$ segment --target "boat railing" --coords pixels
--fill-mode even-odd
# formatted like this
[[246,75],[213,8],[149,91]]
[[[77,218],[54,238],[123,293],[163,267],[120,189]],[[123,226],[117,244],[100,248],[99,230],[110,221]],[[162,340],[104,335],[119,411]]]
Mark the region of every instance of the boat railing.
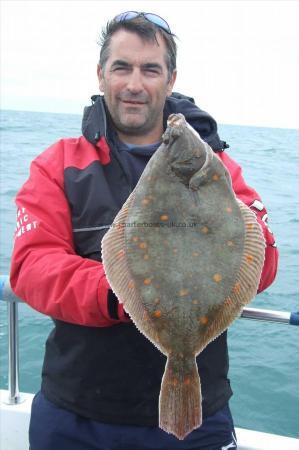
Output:
[[13,292],[10,286],[9,277],[6,275],[0,277],[0,300],[7,301],[8,325],[8,397],[4,401],[5,403],[13,405],[23,402],[19,390],[19,352],[18,329],[18,302],[21,301]]
[[[0,301],[4,301],[7,303],[8,323],[8,398],[4,400],[6,404],[14,405],[22,402],[22,398],[19,389],[19,353],[18,330],[18,303],[23,301],[13,293],[11,288],[8,275],[0,275]],[[240,318],[275,322],[299,326],[299,312],[293,312],[293,313],[263,309],[249,308],[244,308]]]

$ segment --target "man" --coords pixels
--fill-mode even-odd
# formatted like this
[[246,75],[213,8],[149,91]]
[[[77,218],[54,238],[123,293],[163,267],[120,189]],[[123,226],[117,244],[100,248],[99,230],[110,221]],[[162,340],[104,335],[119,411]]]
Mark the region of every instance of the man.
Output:
[[60,140],[32,162],[30,178],[17,195],[18,223],[11,272],[11,283],[15,293],[37,310],[53,318],[55,326],[47,341],[42,376],[42,388],[33,401],[30,429],[30,450],[80,450],[207,449],[236,448],[232,418],[227,403],[232,394],[227,376],[228,368],[226,332],[210,344],[197,359],[202,385],[204,423],[181,442],[158,428],[158,397],[166,359],[136,328],[111,290],[101,264],[100,241],[137,182],[146,164],[159,145],[168,114],[179,111],[210,145],[229,170],[236,195],[253,209],[263,230],[267,244],[265,261],[259,291],[264,289],[274,280],[277,264],[277,253],[273,238],[264,220],[266,211],[257,193],[245,184],[239,166],[224,152],[225,144],[218,138],[216,122],[184,96],[171,95],[176,76],[176,45],[168,24],[160,17],[153,14],[128,12],[115,17],[104,31],[98,73],[99,85],[105,96],[95,96],[93,105],[85,110],[83,121],[83,137]]

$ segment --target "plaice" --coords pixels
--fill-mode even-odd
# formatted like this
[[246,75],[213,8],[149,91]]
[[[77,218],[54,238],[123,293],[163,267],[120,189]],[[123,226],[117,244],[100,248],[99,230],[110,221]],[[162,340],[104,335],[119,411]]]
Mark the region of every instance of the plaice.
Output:
[[112,226],[102,241],[103,264],[110,285],[137,327],[157,348],[168,357],[162,381],[159,402],[159,427],[181,439],[202,424],[200,377],[198,373],[195,358],[208,344],[226,329],[240,314],[243,308],[256,294],[264,259],[265,244],[262,232],[253,212],[234,196],[229,173],[215,153],[187,123],[182,114],[174,114],[169,117],[162,144],[149,161],[136,187],[116,217]]

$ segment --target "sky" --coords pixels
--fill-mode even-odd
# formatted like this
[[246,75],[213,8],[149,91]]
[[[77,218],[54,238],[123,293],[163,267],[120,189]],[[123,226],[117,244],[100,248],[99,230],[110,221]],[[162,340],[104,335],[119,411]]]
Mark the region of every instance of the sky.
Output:
[[96,71],[99,54],[98,41],[102,27],[118,13],[129,10],[153,12],[165,18],[178,38],[178,77],[174,90],[193,97],[199,107],[213,115],[218,123],[275,127],[282,128],[299,128],[299,1],[253,0],[249,1],[203,0],[117,1],[93,0],[0,0],[1,33],[0,38],[1,63],[0,108],[5,109],[74,113],[81,114],[85,105],[90,104],[90,96],[99,92]]

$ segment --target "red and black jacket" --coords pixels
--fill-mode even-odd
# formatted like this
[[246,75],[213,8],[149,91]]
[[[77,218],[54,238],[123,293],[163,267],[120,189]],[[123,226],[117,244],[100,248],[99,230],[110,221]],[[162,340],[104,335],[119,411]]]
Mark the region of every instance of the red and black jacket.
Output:
[[[86,417],[108,423],[154,426],[158,424],[158,397],[166,359],[137,329],[124,312],[123,308],[110,289],[101,262],[101,240],[133,188],[119,154],[102,98],[98,97],[93,105],[86,109],[83,122],[83,135],[77,139],[62,139],[44,152],[33,161],[29,178],[17,195],[17,228],[11,268],[11,285],[16,294],[38,311],[53,318],[55,326],[47,341],[42,377],[42,389],[47,398],[58,405]],[[165,109],[165,117],[174,112],[182,112],[189,122],[214,149],[231,174],[234,191],[241,200],[253,209],[263,230],[267,244],[265,262],[258,291],[263,290],[273,282],[276,273],[278,255],[273,236],[267,226],[265,209],[258,194],[245,184],[240,167],[224,152],[225,144],[218,137],[216,123],[211,117],[185,98],[167,98]],[[224,405],[232,394],[227,376],[228,370],[226,331],[210,344],[197,359],[202,386],[204,416],[211,415]]]

